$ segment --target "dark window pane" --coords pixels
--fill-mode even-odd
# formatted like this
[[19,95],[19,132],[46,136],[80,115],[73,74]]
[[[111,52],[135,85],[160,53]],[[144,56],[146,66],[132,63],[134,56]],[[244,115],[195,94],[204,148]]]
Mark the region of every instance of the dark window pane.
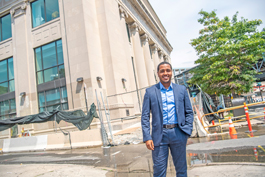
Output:
[[44,23],[45,23],[45,19],[44,6],[44,0],[39,0],[32,3],[32,15],[33,27],[36,27]]
[[128,24],[126,22],[126,27],[127,31],[128,41],[131,42],[130,38],[130,34]]
[[42,70],[42,66],[41,53],[41,48],[36,48],[35,51],[36,63],[37,71]]
[[64,65],[60,65],[62,66],[59,66],[59,78],[64,78],[65,76],[65,72]]
[[[0,102],[0,111],[1,109],[0,115],[2,116],[7,115],[8,115],[9,112],[9,101],[8,100]],[[7,117],[5,116],[5,118],[8,118],[8,116]]]
[[59,17],[59,11],[58,0],[45,0],[46,14],[46,18],[47,22],[58,17]]
[[58,74],[57,67],[53,67],[55,68],[49,68],[51,69],[44,70],[44,82],[46,82],[58,79]]
[[47,91],[46,92],[46,105],[51,105],[60,103],[60,95],[59,88],[55,89]]
[[43,82],[43,71],[41,71],[37,73],[37,76],[38,84],[42,84]]
[[10,113],[16,113],[16,104],[15,99],[11,99],[10,102]]
[[7,79],[7,60],[4,60],[0,62],[0,83],[6,81],[7,81],[8,77]]
[[62,103],[67,102],[67,92],[66,87],[62,87],[61,90],[61,99]]
[[63,103],[65,104],[62,104],[63,109],[61,110],[68,110],[68,103]]
[[9,78],[7,79],[11,80],[14,79],[14,71],[13,62],[13,58],[9,58],[11,59],[8,59],[8,76]]
[[45,108],[43,107],[39,109],[39,111],[40,113],[45,111]]
[[8,92],[8,82],[4,82],[6,83],[1,83],[0,86],[0,95]]
[[43,64],[43,69],[49,68],[50,67],[55,66],[57,65],[56,54],[55,46],[55,42],[48,44],[42,47]]
[[62,40],[59,40],[55,43],[57,44],[57,48],[58,62],[59,65],[64,63],[63,55],[62,44]]
[[[2,30],[1,26],[0,27],[0,41],[2,41],[2,36],[1,33],[2,35]],[[1,18],[0,20],[0,25],[1,25]],[[1,119],[0,118],[0,120],[1,120]]]
[[9,15],[11,14],[7,15],[1,18],[2,26],[2,40],[8,39],[8,38],[12,37],[11,24],[11,15]]
[[39,107],[44,107],[45,105],[45,101],[44,92],[40,92],[41,93],[38,93]]
[[[13,138],[17,137],[18,131],[18,127],[19,126],[15,125],[11,128],[11,137]],[[16,114],[15,114],[11,116],[9,117],[11,118],[16,116]]]
[[61,105],[59,104],[57,105],[49,106],[47,107],[47,111],[51,112],[56,109],[61,110]]
[[10,80],[12,81],[9,81],[9,92],[11,92],[15,91],[15,87],[14,80]]

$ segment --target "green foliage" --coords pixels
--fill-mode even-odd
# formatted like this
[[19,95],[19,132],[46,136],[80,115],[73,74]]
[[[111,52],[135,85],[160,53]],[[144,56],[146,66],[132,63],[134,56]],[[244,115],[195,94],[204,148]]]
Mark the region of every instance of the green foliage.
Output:
[[197,52],[198,58],[195,62],[196,64],[200,64],[196,69],[192,70],[194,74],[189,83],[193,84],[197,84],[206,92],[210,94],[216,93],[218,94],[242,93],[246,93],[252,88],[252,84],[256,81],[255,75],[258,74],[252,67],[258,60],[262,58],[262,53],[265,52],[265,31],[258,32],[257,27],[263,22],[260,20],[255,20],[249,21],[242,17],[239,21],[238,16],[238,12],[233,16],[232,20],[227,17],[220,20],[214,11],[209,13],[202,10],[199,13],[202,17],[197,21],[205,27],[199,31],[199,37],[191,40],[191,44]]

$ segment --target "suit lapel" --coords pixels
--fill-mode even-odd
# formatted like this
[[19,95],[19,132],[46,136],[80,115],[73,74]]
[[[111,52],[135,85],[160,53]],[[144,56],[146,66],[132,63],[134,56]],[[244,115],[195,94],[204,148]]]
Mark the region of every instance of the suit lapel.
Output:
[[177,116],[178,118],[178,94],[179,96],[178,92],[179,94],[179,89],[177,84],[172,84],[173,88],[173,92],[174,96],[175,105]]
[[162,98],[160,89],[160,85],[159,82],[156,86],[156,90],[155,88],[156,92],[156,95],[158,100],[159,106],[162,114],[163,116],[163,111],[162,107],[163,109],[162,104]]

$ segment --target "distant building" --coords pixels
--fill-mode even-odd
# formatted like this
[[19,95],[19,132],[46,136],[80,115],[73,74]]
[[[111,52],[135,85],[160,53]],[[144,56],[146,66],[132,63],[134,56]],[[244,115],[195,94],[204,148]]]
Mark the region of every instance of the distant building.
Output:
[[[173,49],[166,37],[166,31],[148,0],[37,0],[1,0],[0,5],[0,105],[0,119],[7,119],[11,117],[36,114],[45,110],[50,111],[56,108],[63,110],[71,110],[81,109],[85,111],[85,97],[84,88],[85,86],[88,104],[96,103],[95,89],[99,96],[101,91],[104,98],[108,97],[109,106],[111,113],[111,118],[118,118],[140,113],[140,106],[144,92],[143,88],[137,96],[136,92],[119,96],[109,96],[134,91],[157,83],[157,77],[155,69],[160,61],[170,61],[170,54]],[[39,124],[23,125],[26,129],[30,130],[32,135],[46,134],[53,131],[53,122]],[[0,132],[0,138],[7,138],[11,136],[11,130]],[[60,127],[73,128],[73,126],[66,123],[60,123]],[[18,132],[22,129],[18,126]]]

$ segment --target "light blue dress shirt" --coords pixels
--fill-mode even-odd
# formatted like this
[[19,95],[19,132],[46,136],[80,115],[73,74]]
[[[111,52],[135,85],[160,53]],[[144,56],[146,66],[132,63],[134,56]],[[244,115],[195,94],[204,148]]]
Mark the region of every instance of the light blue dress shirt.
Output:
[[160,87],[162,100],[163,110],[163,124],[177,124],[177,117],[175,107],[174,92],[173,94],[172,82],[168,89],[164,89],[166,88],[160,83]]

